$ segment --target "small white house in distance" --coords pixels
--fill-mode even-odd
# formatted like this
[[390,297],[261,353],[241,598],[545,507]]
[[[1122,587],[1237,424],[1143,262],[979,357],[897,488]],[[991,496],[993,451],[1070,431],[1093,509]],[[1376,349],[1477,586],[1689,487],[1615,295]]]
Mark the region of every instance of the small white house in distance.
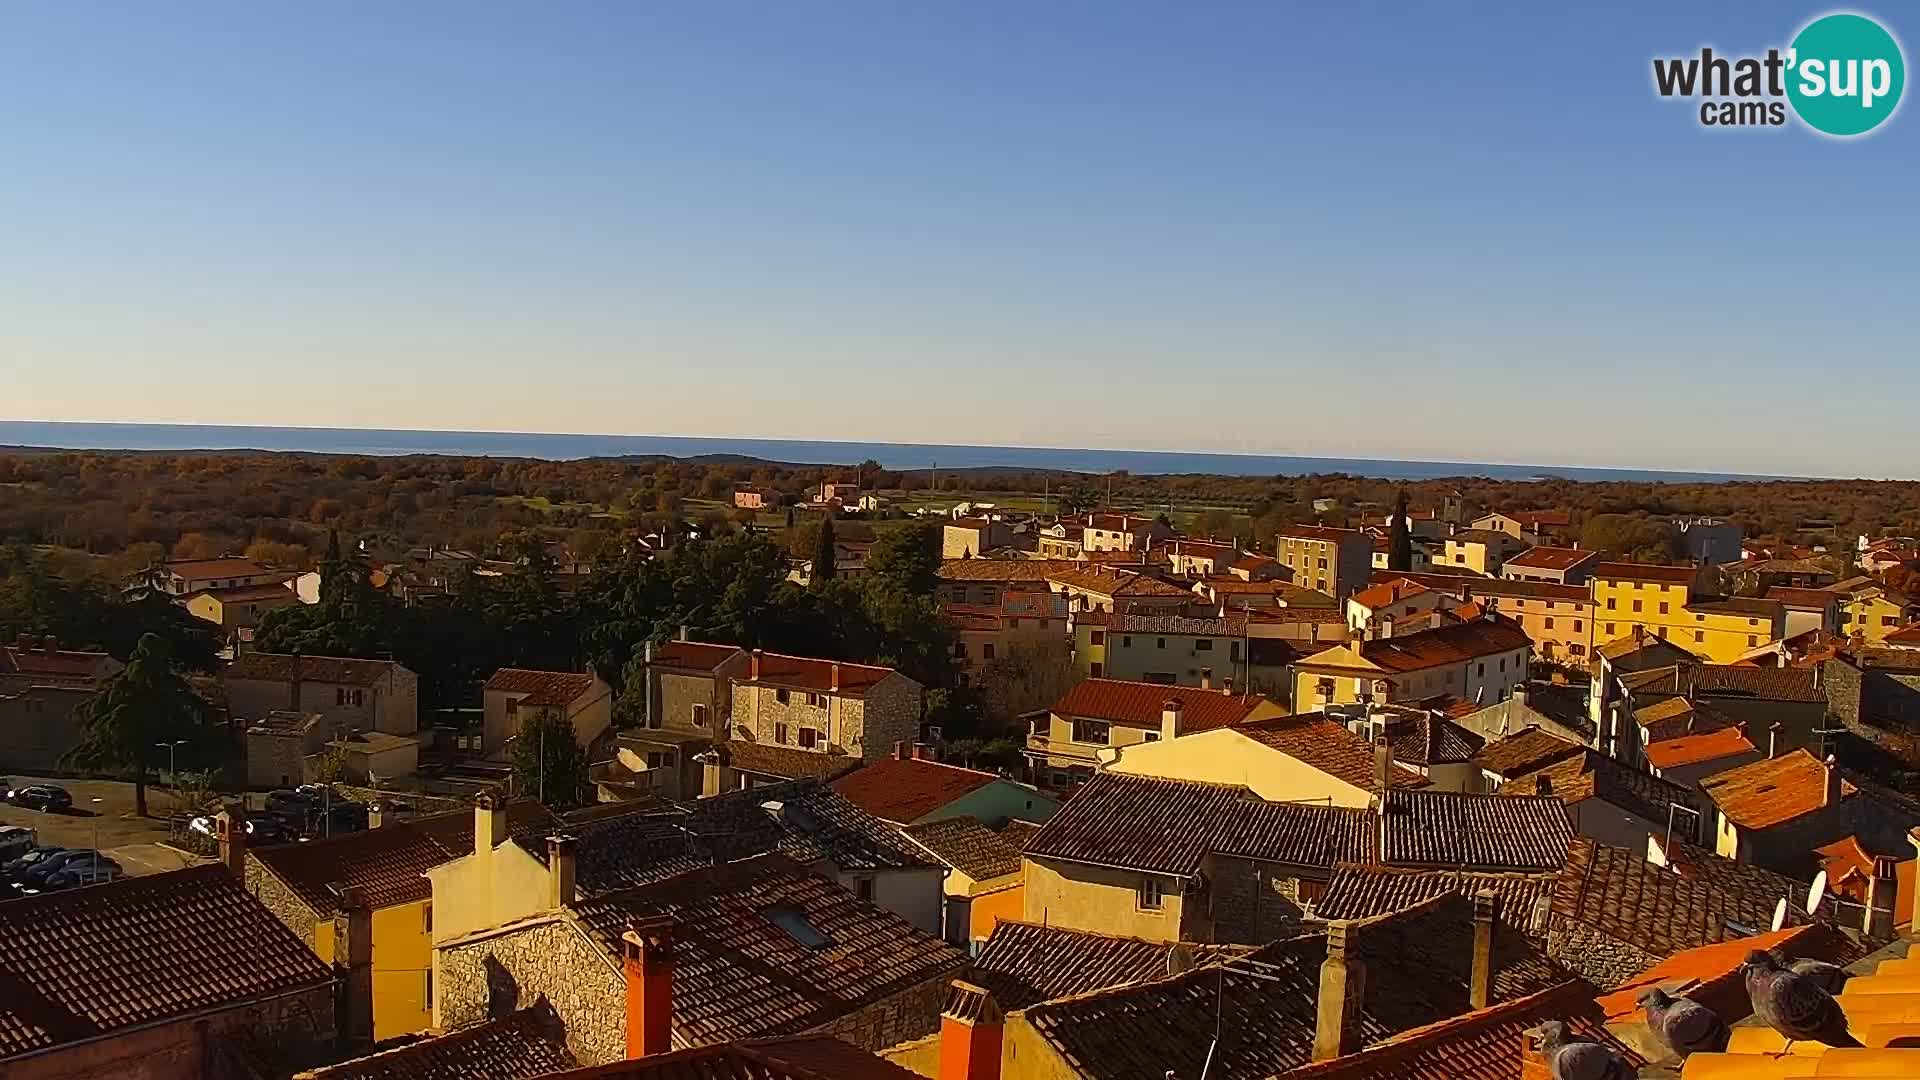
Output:
[[321,575],[318,571],[308,571],[291,577],[285,585],[293,591],[301,603],[308,605],[318,605],[320,597]]

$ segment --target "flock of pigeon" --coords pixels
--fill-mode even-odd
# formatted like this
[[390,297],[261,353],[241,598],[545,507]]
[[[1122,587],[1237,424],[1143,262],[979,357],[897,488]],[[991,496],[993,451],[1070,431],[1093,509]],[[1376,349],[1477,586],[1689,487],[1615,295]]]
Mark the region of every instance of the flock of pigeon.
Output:
[[[1797,1041],[1817,1042],[1836,1048],[1861,1046],[1848,1032],[1846,1017],[1835,998],[1846,982],[1848,973],[1835,965],[1812,959],[1787,960],[1776,954],[1755,949],[1740,968],[1755,1015],[1787,1039],[1787,1050]],[[1731,1034],[1727,1023],[1707,1006],[1656,987],[1639,996],[1650,1030],[1682,1059],[1696,1052],[1716,1053],[1725,1051]],[[1571,1037],[1565,1023],[1551,1020],[1530,1032],[1554,1080],[1632,1080],[1635,1071],[1604,1045]]]

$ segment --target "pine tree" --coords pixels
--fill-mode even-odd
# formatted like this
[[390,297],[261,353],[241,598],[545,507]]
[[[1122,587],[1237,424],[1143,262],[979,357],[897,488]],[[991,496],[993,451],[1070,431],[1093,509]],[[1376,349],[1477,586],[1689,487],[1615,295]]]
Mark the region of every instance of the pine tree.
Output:
[[131,773],[135,787],[136,813],[147,815],[146,786],[155,746],[198,735],[208,705],[172,665],[169,648],[161,636],[150,633],[142,637],[132,653],[128,665],[108,678],[98,694],[79,708],[80,742],[63,758],[63,764],[85,770],[110,770]]
[[816,583],[830,581],[835,577],[836,570],[835,563],[836,555],[833,516],[833,512],[830,508],[823,515],[821,526],[817,536],[811,572],[811,581]]
[[1412,550],[1407,493],[1403,487],[1397,496],[1390,526],[1388,568],[1395,571],[1407,572],[1412,570]]
[[585,751],[578,745],[572,724],[556,710],[541,708],[525,721],[515,741],[512,758],[515,789],[521,797],[533,797],[552,810],[561,811],[578,807],[586,802],[589,783],[589,765]]

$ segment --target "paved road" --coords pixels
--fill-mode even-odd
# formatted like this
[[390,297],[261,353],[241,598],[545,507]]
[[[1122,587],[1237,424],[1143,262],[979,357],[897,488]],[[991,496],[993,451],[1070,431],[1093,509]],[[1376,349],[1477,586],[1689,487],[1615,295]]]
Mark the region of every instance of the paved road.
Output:
[[180,869],[206,860],[197,859],[158,844],[144,843],[105,849],[105,854],[112,858],[132,877]]

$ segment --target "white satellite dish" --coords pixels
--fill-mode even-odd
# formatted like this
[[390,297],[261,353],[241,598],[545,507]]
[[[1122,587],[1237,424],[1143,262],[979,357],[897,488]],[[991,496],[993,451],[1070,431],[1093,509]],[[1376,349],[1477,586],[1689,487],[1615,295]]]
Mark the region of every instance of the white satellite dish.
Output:
[[1824,900],[1828,879],[1826,870],[1821,870],[1816,876],[1809,889],[1805,906],[1806,910],[1811,914],[1817,912],[1820,904]]
[[1771,930],[1776,932],[1782,929],[1785,924],[1789,907],[1788,898],[1784,896],[1777,901],[1771,924]]

